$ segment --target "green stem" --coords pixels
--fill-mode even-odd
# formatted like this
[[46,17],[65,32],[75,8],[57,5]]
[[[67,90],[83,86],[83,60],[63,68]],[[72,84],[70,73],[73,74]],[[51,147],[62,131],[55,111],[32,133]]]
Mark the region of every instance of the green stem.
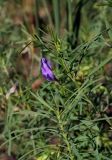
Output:
[[60,25],[60,1],[58,0],[52,0],[53,4],[54,17],[55,25],[56,32],[59,37]]
[[67,2],[68,14],[67,12],[68,16],[67,14],[68,20],[68,29],[69,33],[72,33],[72,25],[73,27],[72,22],[72,1],[71,0],[67,0]]
[[73,157],[72,152],[70,144],[68,139],[67,134],[64,130],[64,126],[61,120],[60,115],[58,110],[56,113],[56,115],[58,120],[59,126],[61,132],[65,142],[70,156],[70,160],[74,160],[74,155]]

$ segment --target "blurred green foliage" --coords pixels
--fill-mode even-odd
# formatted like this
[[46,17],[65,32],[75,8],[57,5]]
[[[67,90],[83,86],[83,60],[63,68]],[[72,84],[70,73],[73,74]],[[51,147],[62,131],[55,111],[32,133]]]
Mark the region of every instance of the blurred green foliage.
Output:
[[[0,19],[0,102],[0,154],[7,153],[11,156],[15,155],[16,159],[21,160],[30,160],[34,159],[39,160],[110,160],[112,159],[111,151],[112,147],[112,33],[111,24],[112,4],[111,0],[98,1],[96,0],[91,1],[87,0],[67,0],[63,1],[55,0],[45,0],[26,1],[12,1],[14,0],[4,1],[0,0],[0,7],[1,12]],[[60,82],[51,82],[43,81],[37,90],[32,85],[36,79],[42,79],[40,71],[40,60],[42,56],[46,56],[53,64],[53,71]]]

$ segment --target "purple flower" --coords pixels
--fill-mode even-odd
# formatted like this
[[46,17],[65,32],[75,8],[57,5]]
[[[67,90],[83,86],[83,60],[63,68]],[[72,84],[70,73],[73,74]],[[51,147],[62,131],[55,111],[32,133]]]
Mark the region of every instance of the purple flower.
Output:
[[43,57],[41,60],[41,70],[42,74],[46,80],[51,81],[57,80],[52,70],[52,69],[50,61]]

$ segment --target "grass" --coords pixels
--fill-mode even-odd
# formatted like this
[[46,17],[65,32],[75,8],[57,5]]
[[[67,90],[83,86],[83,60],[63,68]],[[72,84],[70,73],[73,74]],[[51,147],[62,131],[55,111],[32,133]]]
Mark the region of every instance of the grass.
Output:
[[[29,1],[25,4],[20,1],[14,2],[16,1],[11,0],[11,6],[9,1],[1,1],[0,5],[1,11],[0,22],[0,54],[0,69],[1,73],[0,78],[0,158],[5,154],[20,160],[92,160],[111,160],[112,139],[112,113],[111,108],[112,98],[112,71],[112,53],[111,44],[112,40],[111,19],[111,1],[89,1],[83,0],[83,6],[81,0],[71,1],[53,1],[46,1],[48,0],[39,1],[35,0],[34,5]],[[59,81],[57,82],[49,82],[43,79],[40,70],[40,60],[42,56],[46,56],[53,64],[53,71]],[[29,6],[29,10],[25,9]]]

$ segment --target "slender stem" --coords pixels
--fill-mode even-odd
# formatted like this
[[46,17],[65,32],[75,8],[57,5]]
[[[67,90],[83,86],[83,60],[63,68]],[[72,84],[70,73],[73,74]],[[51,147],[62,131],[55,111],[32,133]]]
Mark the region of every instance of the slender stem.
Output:
[[70,160],[74,160],[74,156],[73,156],[71,148],[67,135],[66,131],[65,133],[63,122],[61,120],[59,111],[57,111],[56,114],[58,120],[59,126],[61,132],[65,142],[70,156]]
[[59,35],[60,27],[60,1],[58,0],[52,0],[53,4],[54,15],[55,27],[57,35]]
[[68,14],[67,12],[68,22],[68,29],[69,33],[72,33],[72,1],[71,0],[67,0],[67,8]]

